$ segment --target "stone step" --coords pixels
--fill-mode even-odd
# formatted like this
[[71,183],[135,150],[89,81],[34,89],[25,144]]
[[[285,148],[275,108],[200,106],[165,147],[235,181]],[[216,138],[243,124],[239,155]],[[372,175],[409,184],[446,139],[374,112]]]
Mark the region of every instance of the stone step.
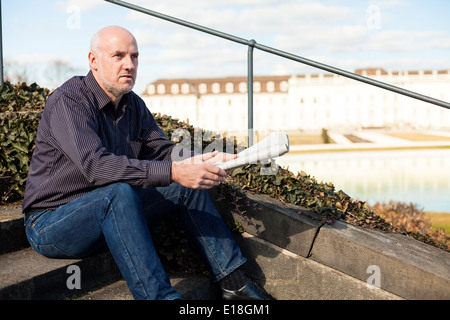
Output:
[[[88,300],[133,300],[125,282],[122,278],[118,269],[109,253],[103,253],[84,259],[51,259],[43,257],[30,248],[6,254],[0,256],[0,300],[41,300],[52,299],[56,300],[65,299]],[[185,300],[215,300],[218,296],[217,288],[206,275],[170,275],[171,283]],[[79,266],[80,288],[69,288],[74,282],[72,281],[74,273],[71,266]]]
[[[175,290],[182,296],[184,300],[216,300],[219,296],[218,287],[213,283],[209,277],[202,275],[193,275],[190,274],[186,275],[171,275],[170,278],[171,283]],[[76,298],[76,300],[134,300],[126,284],[125,280],[120,280]]]
[[[114,261],[108,251],[85,259],[51,259],[44,257],[33,250],[26,239],[22,212],[20,202],[0,207],[0,300],[65,299],[90,300],[132,300],[133,298]],[[191,300],[209,300],[216,299],[217,295],[216,288],[207,276],[201,275],[170,275],[171,283],[184,299]],[[79,266],[81,288],[69,289],[67,283],[72,284],[74,272],[70,266]]]
[[[11,252],[0,256],[0,299],[17,300],[50,299],[62,299],[69,298],[74,295],[90,291],[120,279],[120,273],[112,258],[109,253],[103,253],[84,259],[49,259],[37,253],[31,248],[26,248],[19,251]],[[78,266],[79,270],[81,290],[71,289],[67,285],[73,283],[71,276],[76,274],[69,266]]]
[[25,231],[22,210],[20,202],[0,206],[0,254],[16,251],[30,246],[25,236]]

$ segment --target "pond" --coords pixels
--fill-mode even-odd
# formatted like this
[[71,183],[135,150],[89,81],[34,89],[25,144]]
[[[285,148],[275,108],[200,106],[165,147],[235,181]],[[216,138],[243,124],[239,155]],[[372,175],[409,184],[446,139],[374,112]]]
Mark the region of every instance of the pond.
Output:
[[425,211],[446,212],[450,213],[450,149],[430,149],[426,150],[369,151],[296,154],[287,154],[277,159],[277,164],[295,173],[302,170],[308,174],[315,177],[318,181],[332,182],[337,191],[341,189],[352,197],[373,204],[380,202],[396,201],[416,204]]

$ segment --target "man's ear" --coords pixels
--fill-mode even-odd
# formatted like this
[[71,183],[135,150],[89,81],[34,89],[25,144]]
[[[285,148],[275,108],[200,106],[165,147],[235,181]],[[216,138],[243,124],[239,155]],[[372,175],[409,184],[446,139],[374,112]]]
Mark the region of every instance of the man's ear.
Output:
[[91,69],[97,71],[98,69],[98,56],[95,52],[91,51],[90,51],[88,55],[89,64]]

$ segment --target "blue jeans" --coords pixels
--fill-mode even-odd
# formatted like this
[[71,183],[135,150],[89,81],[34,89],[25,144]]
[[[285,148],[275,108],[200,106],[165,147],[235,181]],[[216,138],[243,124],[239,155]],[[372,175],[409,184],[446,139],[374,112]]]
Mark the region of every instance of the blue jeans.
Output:
[[32,214],[26,222],[26,234],[31,245],[38,253],[51,258],[80,258],[89,256],[107,245],[132,294],[135,299],[175,299],[180,297],[171,284],[154,247],[148,226],[171,213],[178,213],[189,236],[193,239],[211,272],[216,282],[236,269],[246,261],[232,235],[214,205],[207,191],[190,189],[174,183],[167,187],[144,189],[134,188],[124,183],[115,183],[95,190],[54,210],[44,210]]

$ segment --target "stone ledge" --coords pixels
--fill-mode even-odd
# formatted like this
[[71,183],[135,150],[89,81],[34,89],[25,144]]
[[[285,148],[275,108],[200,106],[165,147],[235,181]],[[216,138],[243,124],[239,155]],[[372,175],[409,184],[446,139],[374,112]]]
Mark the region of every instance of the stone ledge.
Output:
[[[287,205],[268,196],[246,193],[248,199],[239,203],[241,211],[246,211],[244,215],[237,212],[234,204],[224,201],[218,201],[217,206],[227,221],[237,221],[244,226],[246,232],[278,246],[301,257],[307,258],[308,263],[314,261],[322,266],[349,276],[357,282],[365,283],[373,273],[367,271],[369,266],[378,266],[380,273],[380,289],[406,299],[450,299],[450,253],[436,248],[399,234],[392,234],[360,228],[339,221],[331,225],[323,225],[319,222],[310,218],[311,214],[301,214],[308,212],[303,208],[291,205]],[[266,269],[266,273],[259,275],[264,279],[270,277],[270,269]],[[318,278],[314,281],[310,278],[303,281],[316,283]],[[270,254],[266,253],[266,258],[270,258]],[[316,291],[313,285],[310,290]],[[333,299],[341,299],[338,295]]]
[[[248,233],[258,236],[278,246],[304,257],[308,256],[317,233],[322,225],[319,221],[314,220],[298,213],[299,211],[307,213],[307,211],[298,207],[298,212],[281,204],[283,203],[268,196],[248,193],[246,195],[251,202],[245,202],[241,201],[240,206],[245,213],[244,215],[237,213],[233,205],[225,201],[216,201],[216,205],[218,209],[228,221],[233,220],[238,222],[243,225]],[[218,198],[213,195],[213,200]]]
[[367,287],[366,282],[356,279],[344,273],[312,260],[293,253],[251,234],[243,233],[237,240],[243,252],[249,259],[246,268],[259,279],[259,281],[270,294],[278,300],[398,300],[400,297],[380,289]]
[[369,266],[376,266],[380,272],[380,287],[385,290],[396,294],[408,299],[450,299],[450,253],[446,252],[400,234],[384,233],[377,231],[360,228],[339,221],[332,225],[326,225],[322,227],[315,241],[311,254],[311,259],[341,271],[365,282],[372,273],[367,271]]

